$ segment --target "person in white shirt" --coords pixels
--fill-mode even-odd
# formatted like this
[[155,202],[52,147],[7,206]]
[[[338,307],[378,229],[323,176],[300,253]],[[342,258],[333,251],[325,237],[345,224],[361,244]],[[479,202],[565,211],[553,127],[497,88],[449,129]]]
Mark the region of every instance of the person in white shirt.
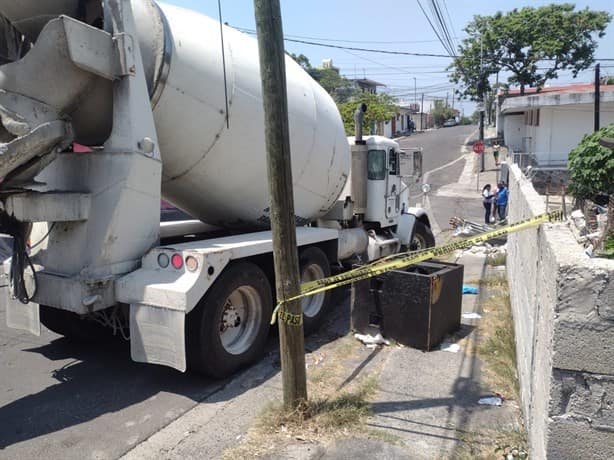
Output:
[[494,200],[495,196],[492,192],[490,184],[486,184],[483,188],[482,193],[483,201],[483,205],[485,209],[485,222],[488,226],[490,223],[490,218]]

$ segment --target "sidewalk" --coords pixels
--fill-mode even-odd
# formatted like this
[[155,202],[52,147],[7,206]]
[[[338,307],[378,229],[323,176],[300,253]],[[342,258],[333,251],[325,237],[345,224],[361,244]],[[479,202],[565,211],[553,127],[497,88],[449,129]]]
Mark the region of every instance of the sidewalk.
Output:
[[[484,154],[485,165],[484,172],[480,172],[480,155],[473,153],[472,144],[477,138],[477,131],[462,149],[462,155],[465,160],[465,165],[457,183],[452,183],[441,187],[429,194],[426,208],[430,207],[431,215],[437,216],[437,229],[444,229],[449,228],[448,221],[453,217],[461,217],[479,223],[484,222],[484,209],[482,203],[481,192],[483,185],[490,184],[495,188],[498,181],[500,165],[496,167],[489,140],[495,137],[495,128],[488,128],[485,133],[485,141],[486,149]],[[445,242],[450,236],[449,232],[439,232],[438,243]],[[508,151],[504,148],[500,148],[499,162],[505,161]],[[437,183],[437,171],[425,179]]]
[[[462,313],[480,313],[483,319],[463,319],[460,331],[451,339],[461,348],[456,353],[440,350],[425,352],[407,347],[389,346],[369,349],[349,335],[350,298],[348,290],[336,292],[338,306],[323,331],[306,341],[308,373],[319,372],[323,375],[337,373],[342,383],[337,390],[350,387],[352,383],[373,374],[377,376],[377,392],[369,398],[372,414],[363,428],[332,439],[324,434],[303,433],[299,436],[285,435],[281,428],[252,447],[249,434],[263,409],[273,401],[281,401],[282,389],[277,350],[272,350],[264,360],[233,380],[223,390],[204,401],[125,455],[125,459],[151,459],[228,458],[230,448],[232,458],[303,459],[421,459],[474,458],[466,455],[466,449],[498,432],[520,432],[517,403],[508,400],[502,407],[478,405],[479,398],[493,395],[494,389],[485,378],[478,348],[483,339],[480,324],[488,314],[483,307],[493,295],[488,285],[480,281],[505,272],[485,264],[485,255],[468,252],[453,255],[453,261],[464,265],[464,282],[480,289],[479,295],[463,295]],[[463,154],[467,160],[459,182],[441,187],[430,195],[430,204],[442,228],[448,228],[448,213],[480,222],[484,219],[478,182],[496,184],[497,174],[490,148],[486,150],[486,172],[478,174],[477,156],[466,146]],[[448,238],[450,233],[445,231],[436,237],[439,243]],[[310,396],[318,392],[311,382]]]

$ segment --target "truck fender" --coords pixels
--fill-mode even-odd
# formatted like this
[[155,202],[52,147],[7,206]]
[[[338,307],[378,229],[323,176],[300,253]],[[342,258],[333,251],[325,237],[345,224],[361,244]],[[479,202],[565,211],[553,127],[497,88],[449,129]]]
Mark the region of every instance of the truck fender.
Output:
[[417,220],[423,223],[430,228],[430,222],[426,210],[423,208],[411,207],[406,209],[404,213],[399,218],[397,226],[396,236],[400,241],[402,246],[408,246],[413,238]]

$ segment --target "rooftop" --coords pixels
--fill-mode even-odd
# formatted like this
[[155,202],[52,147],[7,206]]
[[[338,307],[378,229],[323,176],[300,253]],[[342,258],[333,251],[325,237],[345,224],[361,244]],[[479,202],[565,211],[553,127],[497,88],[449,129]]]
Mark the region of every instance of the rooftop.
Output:
[[[536,88],[526,88],[524,96],[520,96],[520,90],[515,89],[508,92],[501,107],[502,113],[551,106],[571,105],[590,104],[594,103],[594,83],[583,83],[570,85],[545,87],[538,92]],[[610,102],[614,102],[614,85],[600,85],[600,98],[602,103]]]

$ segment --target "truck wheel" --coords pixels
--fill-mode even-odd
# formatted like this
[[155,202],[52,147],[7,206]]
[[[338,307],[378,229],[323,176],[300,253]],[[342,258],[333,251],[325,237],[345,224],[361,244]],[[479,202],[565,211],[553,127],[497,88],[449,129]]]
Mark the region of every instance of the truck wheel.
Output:
[[230,265],[224,270],[195,308],[187,317],[186,349],[189,369],[216,378],[223,378],[233,373],[240,368],[256,361],[263,352],[269,329],[273,301],[270,284],[264,272],[255,264],[248,262],[238,262]]
[[[323,251],[316,247],[309,247],[300,252],[299,259],[301,282],[305,282],[312,281],[330,276],[331,272],[330,265],[327,257]],[[314,332],[320,325],[329,307],[331,295],[331,291],[327,291],[300,299],[303,311],[304,329],[305,335]]]
[[424,222],[416,221],[414,233],[410,246],[410,250],[414,251],[424,249],[435,246],[435,239],[430,227],[423,223]]
[[100,324],[90,319],[81,318],[80,316],[72,312],[58,309],[40,304],[40,320],[42,324],[50,330],[74,342],[87,343],[95,343],[112,337],[111,331]]

